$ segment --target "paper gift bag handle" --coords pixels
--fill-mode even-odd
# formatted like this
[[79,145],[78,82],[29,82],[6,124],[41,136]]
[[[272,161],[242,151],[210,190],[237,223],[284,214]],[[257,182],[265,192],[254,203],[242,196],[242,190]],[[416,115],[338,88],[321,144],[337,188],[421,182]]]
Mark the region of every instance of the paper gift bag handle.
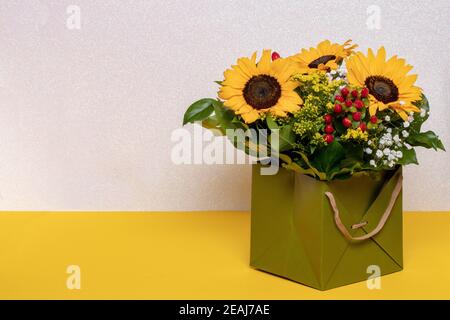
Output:
[[[358,237],[354,237],[349,233],[347,229],[342,222],[340,218],[340,214],[336,204],[335,198],[331,192],[325,192],[325,194],[328,198],[331,206],[334,212],[334,218],[337,228],[339,229],[346,239],[353,241],[361,241],[366,240],[376,235],[382,230],[390,215],[393,207],[398,196],[402,188],[402,175],[400,175],[397,181],[397,183],[391,195],[391,197],[387,207],[375,229],[363,236]],[[360,227],[366,224],[359,224]]]

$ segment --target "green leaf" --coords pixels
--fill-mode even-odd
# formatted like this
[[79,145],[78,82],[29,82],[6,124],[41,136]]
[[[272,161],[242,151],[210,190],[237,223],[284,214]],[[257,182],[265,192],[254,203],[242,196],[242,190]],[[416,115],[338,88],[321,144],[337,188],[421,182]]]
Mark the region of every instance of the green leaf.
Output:
[[342,146],[338,141],[334,141],[334,142],[330,144],[326,147],[322,149],[312,163],[320,170],[328,175],[334,168],[339,162],[345,158],[345,150]]
[[275,121],[270,114],[267,114],[266,118],[266,122],[268,127],[270,130],[279,129],[279,127]]
[[220,126],[215,115],[211,115],[210,117],[202,121],[202,127],[203,127],[212,131],[215,136],[224,136],[225,134],[225,132]]
[[422,110],[423,109],[425,110],[425,114],[422,118],[421,113],[422,112],[415,112],[413,116],[414,118],[413,122],[412,122],[408,131],[411,133],[419,133],[421,129],[423,123],[427,120],[429,116],[429,112],[430,108],[429,103],[425,95],[422,95],[422,99],[419,101],[414,103],[418,108]]
[[347,129],[342,123],[342,119],[338,118],[340,119],[334,121],[334,125],[336,132],[336,136],[339,136],[343,134],[347,131]]
[[415,150],[412,148],[408,150],[407,148],[403,148],[402,150],[403,156],[400,160],[399,158],[398,164],[404,165],[413,164],[418,164],[418,163]]
[[184,126],[188,123],[192,123],[196,121],[202,121],[208,118],[214,111],[213,103],[217,100],[207,98],[196,101],[192,104],[186,111],[184,115],[183,124]]
[[320,179],[321,180],[326,180],[326,176],[325,173],[319,171],[309,160],[307,156],[303,153],[298,151],[294,151],[294,153],[296,153],[300,155],[302,159],[305,163],[313,172],[316,178]]
[[279,151],[281,152],[289,150],[293,148],[295,143],[295,134],[292,129],[292,125],[285,125],[280,129],[279,134],[280,141],[279,144]]
[[339,168],[335,171],[330,174],[330,180],[335,179],[333,178],[340,179],[340,178],[345,179],[351,177],[356,169],[361,169],[362,167],[360,162],[356,162],[351,166],[347,167]]
[[441,149],[441,150],[445,151],[445,147],[441,141],[435,133],[431,131],[427,131],[427,132],[418,133],[410,135],[407,140],[408,143],[413,146],[419,146],[427,148],[432,148],[435,150]]
[[239,129],[248,130],[249,128],[249,126],[244,122],[240,119],[235,116],[231,122],[233,126]]
[[341,167],[348,166],[346,165],[351,166],[356,162],[363,162],[364,150],[363,146],[358,144],[348,143],[342,144],[342,145],[345,151],[345,157],[341,162]]
[[237,127],[235,123],[233,123],[233,122],[235,115],[232,111],[224,106],[222,102],[215,100],[213,100],[212,105],[218,122],[220,126],[223,130],[230,129],[236,129]]
[[291,164],[292,162],[292,160],[288,155],[284,154],[279,154],[279,156],[278,154],[279,158],[287,164]]
[[283,167],[289,170],[290,170],[303,174],[310,175],[314,177],[315,175],[314,171],[310,168],[309,169],[305,169],[300,166],[296,163],[294,162],[292,162],[288,164],[287,163],[283,163],[282,166]]

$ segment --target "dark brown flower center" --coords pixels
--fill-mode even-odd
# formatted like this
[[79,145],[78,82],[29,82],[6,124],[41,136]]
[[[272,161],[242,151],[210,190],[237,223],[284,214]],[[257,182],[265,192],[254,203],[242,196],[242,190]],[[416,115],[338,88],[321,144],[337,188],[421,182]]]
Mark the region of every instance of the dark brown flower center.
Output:
[[281,87],[279,83],[276,78],[266,75],[259,75],[251,78],[246,84],[243,93],[245,101],[251,106],[256,109],[264,109],[269,108],[275,105],[278,101],[281,95]]
[[317,69],[320,64],[325,64],[330,61],[336,59],[336,56],[334,55],[325,55],[311,62],[308,66],[310,68],[315,68]]
[[369,90],[370,94],[371,94],[379,101],[384,103],[388,103],[393,102],[398,100],[399,94],[398,88],[393,81],[383,76],[370,76],[365,80],[365,84]]

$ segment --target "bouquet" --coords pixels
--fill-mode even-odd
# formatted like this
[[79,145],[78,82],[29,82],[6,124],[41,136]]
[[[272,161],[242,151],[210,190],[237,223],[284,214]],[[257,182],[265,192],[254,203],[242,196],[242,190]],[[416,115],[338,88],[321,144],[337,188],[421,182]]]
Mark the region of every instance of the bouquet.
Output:
[[235,146],[260,158],[261,150],[271,150],[265,156],[280,159],[281,165],[287,169],[308,175],[320,180],[345,179],[357,174],[375,174],[387,170],[393,170],[400,165],[417,164],[415,147],[421,147],[446,150],[438,137],[433,131],[422,131],[422,124],[429,118],[430,106],[420,87],[416,86],[417,75],[409,73],[413,67],[397,56],[388,57],[383,46],[376,53],[370,48],[366,54],[356,51],[357,45],[353,45],[350,40],[342,44],[332,43],[327,40],[318,44],[315,48],[303,49],[295,55],[283,58],[276,52],[264,50],[258,60],[257,54],[238,59],[236,64],[224,72],[223,81],[217,81],[220,87],[217,99],[202,99],[190,105],[184,116],[184,123],[201,122],[202,126],[225,136],[229,130],[242,130],[260,133],[264,132],[257,141],[249,139],[240,145],[233,141]]

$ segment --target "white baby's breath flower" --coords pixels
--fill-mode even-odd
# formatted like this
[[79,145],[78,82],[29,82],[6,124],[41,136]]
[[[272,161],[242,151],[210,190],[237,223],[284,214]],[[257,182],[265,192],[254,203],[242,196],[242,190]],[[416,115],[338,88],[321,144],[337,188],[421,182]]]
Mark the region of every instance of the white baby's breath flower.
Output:
[[368,146],[372,145],[372,141],[370,139],[367,143],[367,145],[370,145]]
[[414,118],[411,114],[408,118],[408,122],[411,123],[414,121]]
[[411,150],[412,148],[413,147],[409,144],[405,142],[404,145],[408,150]]
[[397,143],[401,140],[400,139],[398,135],[395,135],[393,138],[394,142]]
[[405,139],[406,138],[409,136],[409,133],[405,130],[402,131],[402,135]]
[[388,164],[388,166],[392,168],[393,166],[394,168],[395,163],[392,161],[391,160]]
[[403,123],[404,128],[408,128],[410,125],[410,123],[406,121]]
[[382,151],[378,149],[376,152],[376,157],[378,158],[382,158],[383,156],[383,151]]
[[376,164],[375,159],[374,161],[373,159],[369,161],[369,164],[374,167],[376,167]]
[[389,122],[391,120],[389,115],[386,115],[385,117],[385,121]]
[[391,133],[392,131],[392,129],[391,128],[387,128],[386,131],[387,133]]
[[426,116],[426,109],[424,109],[422,108],[420,113],[420,117],[422,117],[422,118]]
[[373,151],[371,150],[373,149],[367,148],[366,147],[365,152],[370,155],[370,153],[371,155]]
[[396,154],[397,158],[401,159],[403,156],[403,155],[402,151],[397,151]]
[[391,151],[390,150],[389,148],[385,148],[383,151],[383,154],[387,156],[388,155],[389,155]]

